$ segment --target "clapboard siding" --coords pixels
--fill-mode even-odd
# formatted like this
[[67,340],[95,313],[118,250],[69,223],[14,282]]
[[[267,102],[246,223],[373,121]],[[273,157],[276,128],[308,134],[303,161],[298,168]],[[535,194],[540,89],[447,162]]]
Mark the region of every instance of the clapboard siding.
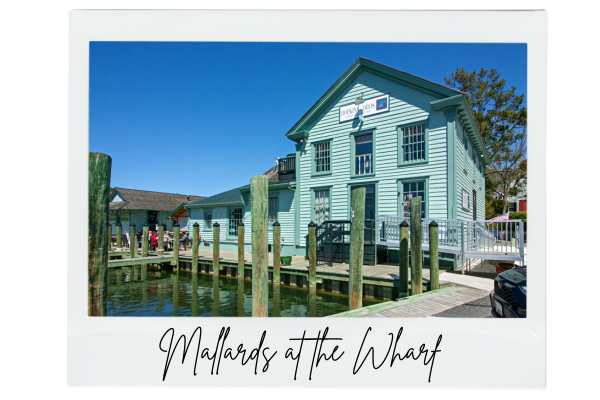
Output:
[[[477,220],[485,220],[485,181],[473,158],[474,154],[472,144],[468,139],[461,123],[457,120],[456,127],[456,146],[455,150],[456,164],[456,189],[457,219],[473,220],[473,206],[477,207]],[[463,190],[466,190],[469,200],[469,208],[463,207]],[[477,204],[473,204],[472,192],[474,189],[477,193]]]
[[[429,203],[428,208],[430,217],[445,218],[447,211],[447,180],[446,120],[442,112],[431,111],[430,103],[435,97],[368,72],[362,72],[309,127],[307,143],[300,153],[300,197],[300,238],[307,234],[307,226],[312,217],[311,199],[313,188],[330,187],[331,217],[335,219],[345,219],[349,217],[349,185],[363,182],[376,184],[376,211],[378,215],[387,214],[395,215],[398,211],[398,182],[404,179],[421,177],[428,178]],[[365,117],[361,131],[373,130],[375,146],[375,175],[368,177],[352,177],[351,142],[351,134],[357,130],[352,127],[353,121],[339,123],[339,106],[351,103],[361,94],[366,99],[385,94],[390,95],[390,111],[381,114]],[[424,164],[405,166],[398,166],[398,126],[427,120],[428,162]],[[331,174],[326,176],[312,176],[312,143],[331,138]]]
[[[189,228],[197,221],[200,226],[202,240],[213,241],[212,226],[207,226],[204,220],[205,213],[211,213],[212,217],[212,223],[217,222],[220,224],[220,241],[224,243],[237,243],[237,237],[228,235],[229,217],[229,212],[231,208],[238,207],[243,207],[243,222],[245,226],[245,244],[251,244],[251,205],[249,192],[244,192],[242,195],[243,204],[237,205],[206,208],[189,208],[190,216],[188,223]],[[269,191],[269,197],[278,197],[278,220],[281,226],[281,235],[282,245],[294,245],[294,217],[295,211],[294,196],[294,192],[288,189]],[[272,243],[272,225],[268,229],[269,243]]]

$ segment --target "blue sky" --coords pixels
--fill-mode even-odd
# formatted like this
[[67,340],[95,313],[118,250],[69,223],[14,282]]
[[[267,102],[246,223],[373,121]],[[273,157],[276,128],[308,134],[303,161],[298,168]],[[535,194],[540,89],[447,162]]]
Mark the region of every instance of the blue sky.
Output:
[[442,83],[444,77],[460,67],[467,69],[496,68],[509,84],[523,94],[526,89],[526,45],[515,44],[293,43],[111,42],[92,42],[90,46],[90,150],[104,152],[113,157],[111,186],[201,195],[211,195],[249,182],[250,177],[263,172],[274,164],[275,158],[294,151],[293,143],[283,135],[350,65],[360,56]]

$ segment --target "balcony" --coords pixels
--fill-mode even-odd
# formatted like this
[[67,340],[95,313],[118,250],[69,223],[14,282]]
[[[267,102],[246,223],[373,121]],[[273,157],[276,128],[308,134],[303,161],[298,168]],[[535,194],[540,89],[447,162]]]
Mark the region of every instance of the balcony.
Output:
[[277,163],[277,171],[278,177],[280,181],[291,180],[295,180],[295,173],[296,155],[293,153],[281,158],[278,158]]

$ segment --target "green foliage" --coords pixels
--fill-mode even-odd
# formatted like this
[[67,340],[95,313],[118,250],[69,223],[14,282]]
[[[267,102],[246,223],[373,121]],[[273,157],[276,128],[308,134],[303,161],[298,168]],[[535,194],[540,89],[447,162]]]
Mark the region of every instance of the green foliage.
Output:
[[[494,198],[503,200],[502,212],[508,211],[508,197],[526,189],[527,155],[527,109],[525,103],[525,95],[516,93],[515,87],[508,87],[506,82],[495,69],[482,69],[470,72],[461,67],[445,79],[446,84],[465,93],[471,106],[483,139],[488,164],[486,168],[486,200]],[[486,217],[488,212],[488,203],[490,213],[495,209],[495,204],[490,201],[486,201]]]
[[490,219],[502,214],[503,212],[503,207],[504,203],[503,200],[497,199],[495,199],[490,196],[489,199],[486,195],[486,210],[485,208],[486,219]]
[[509,217],[512,221],[513,219],[518,220],[527,220],[527,213],[525,212],[511,212],[509,213]]

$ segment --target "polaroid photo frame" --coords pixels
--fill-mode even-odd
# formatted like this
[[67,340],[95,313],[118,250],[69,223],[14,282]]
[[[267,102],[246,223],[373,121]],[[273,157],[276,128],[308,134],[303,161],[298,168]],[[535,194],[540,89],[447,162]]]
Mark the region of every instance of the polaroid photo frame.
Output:
[[[545,146],[546,116],[546,14],[542,11],[145,11],[77,10],[71,13],[70,38],[69,164],[68,379],[74,385],[337,386],[412,386],[511,387],[544,386],[546,373]],[[88,247],[90,234],[88,200],[89,136],[90,97],[90,44],[104,42],[403,43],[509,43],[526,45],[527,141],[527,252],[528,278],[526,318],[496,318],[390,317],[375,316],[376,305],[335,316],[267,318],[261,317],[225,317],[91,316],[88,307]],[[358,174],[368,174],[378,158],[363,151],[380,132],[366,129],[373,120],[393,114],[395,95],[365,93],[349,102],[327,103],[337,124],[346,124],[346,139],[353,141]],[[382,76],[427,92],[432,110],[454,110],[466,126],[471,118],[459,93],[438,94],[445,89],[369,60],[357,61],[357,68],[369,68],[379,80]],[[456,191],[456,207],[470,213],[477,202],[468,192]],[[240,195],[249,200],[260,192],[260,182]],[[353,185],[348,185],[348,219],[357,218],[350,202]],[[307,127],[287,133],[301,143]],[[399,184],[393,196],[408,191]],[[510,370],[510,379],[498,379]],[[312,197],[312,210],[319,206]],[[345,106],[343,119],[338,109]],[[317,107],[307,112],[323,112]],[[352,80],[352,70],[345,77]],[[467,137],[470,130],[462,126]],[[312,158],[310,145],[306,150]]]

